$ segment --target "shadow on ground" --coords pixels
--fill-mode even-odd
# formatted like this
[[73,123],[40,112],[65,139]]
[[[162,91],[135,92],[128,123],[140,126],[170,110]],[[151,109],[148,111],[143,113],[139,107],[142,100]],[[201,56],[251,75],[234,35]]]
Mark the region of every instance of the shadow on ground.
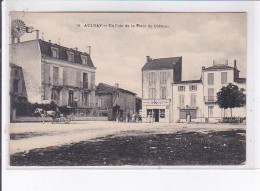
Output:
[[45,149],[36,149],[32,150],[27,153],[19,153],[15,154],[10,157],[10,165],[13,166],[105,166],[140,165],[144,166],[175,165],[239,165],[244,163],[246,159],[246,147],[245,130],[232,130],[230,131],[226,131],[202,133],[192,132],[187,133],[163,134],[132,136],[121,136],[117,137],[109,136],[97,141],[88,141],[70,144],[65,146],[44,148]]

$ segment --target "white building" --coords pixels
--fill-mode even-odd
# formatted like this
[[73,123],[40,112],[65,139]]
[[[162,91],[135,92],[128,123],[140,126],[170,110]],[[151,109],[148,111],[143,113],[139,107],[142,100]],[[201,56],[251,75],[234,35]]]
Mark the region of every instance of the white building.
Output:
[[[213,60],[213,66],[206,68],[202,66],[202,75],[200,80],[182,81],[178,83],[173,83],[173,93],[172,97],[173,101],[173,122],[182,122],[190,120],[196,122],[216,122],[225,117],[231,117],[230,109],[221,109],[216,102],[217,100],[217,94],[223,86],[227,86],[230,82],[246,90],[246,78],[239,78],[239,71],[236,65],[236,61],[234,61],[234,66],[232,67],[228,65],[228,60],[226,59],[224,60]],[[239,117],[246,117],[246,108],[245,106],[241,108],[236,108],[232,109],[232,116]]]
[[176,57],[156,59],[152,59],[147,55],[147,61],[142,70],[142,116],[143,122],[172,122],[172,115],[171,111],[172,111],[171,107],[172,103],[172,83],[181,81],[182,57]]
[[[224,117],[231,117],[230,109],[221,109],[216,102],[217,100],[217,94],[223,86],[227,86],[230,82],[246,90],[246,78],[239,78],[239,71],[236,65],[236,61],[234,61],[234,66],[232,67],[228,65],[228,60],[213,60],[213,66],[206,68],[202,66],[202,74],[199,80],[181,81],[182,63],[182,58],[178,57],[157,59],[150,59],[148,56],[147,62],[142,69],[142,112],[143,122],[184,122],[188,121],[199,122],[214,122],[218,121]],[[239,117],[246,117],[246,107],[232,109],[232,116]]]

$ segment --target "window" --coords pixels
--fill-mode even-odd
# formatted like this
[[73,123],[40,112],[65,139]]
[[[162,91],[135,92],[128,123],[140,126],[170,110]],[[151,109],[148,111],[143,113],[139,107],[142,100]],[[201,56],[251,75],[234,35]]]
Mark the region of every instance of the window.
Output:
[[54,58],[58,58],[58,49],[57,48],[53,48],[52,46],[51,50],[53,59]]
[[159,115],[160,113],[160,118],[165,118],[165,109],[160,109],[159,112],[160,112]]
[[184,106],[184,95],[179,95],[179,104],[180,106]]
[[154,72],[150,72],[149,75],[149,83],[154,83],[155,81],[155,73]]
[[160,80],[161,84],[165,84],[166,82],[166,72],[161,72],[160,75]]
[[14,93],[18,93],[19,80],[17,79],[13,79],[13,91]]
[[98,97],[97,100],[97,105],[100,109],[102,106],[102,102],[101,97]]
[[213,116],[213,112],[214,106],[209,106],[208,109],[208,117],[212,117]]
[[83,73],[83,87],[84,89],[88,89],[89,85],[88,87],[88,73]]
[[178,91],[185,91],[185,86],[178,86]]
[[196,106],[196,94],[191,94],[191,106]]
[[58,85],[59,75],[59,68],[57,67],[53,67],[53,85]]
[[221,84],[227,84],[227,72],[221,72]]
[[214,73],[208,73],[208,85],[214,85]]
[[68,61],[70,62],[74,62],[74,54],[75,53],[71,52],[66,53],[68,54]]
[[167,88],[163,87],[161,89],[161,99],[166,99],[166,89]]
[[155,99],[155,88],[150,88],[149,91],[149,98],[151,99]]
[[190,91],[197,91],[197,85],[190,85],[189,88]]
[[81,56],[82,62],[83,65],[87,65],[87,57],[85,56]]
[[59,99],[59,90],[53,89],[51,93],[51,100],[53,100],[58,101]]
[[208,101],[214,101],[214,96],[215,98],[214,92],[214,88],[209,88],[208,91]]

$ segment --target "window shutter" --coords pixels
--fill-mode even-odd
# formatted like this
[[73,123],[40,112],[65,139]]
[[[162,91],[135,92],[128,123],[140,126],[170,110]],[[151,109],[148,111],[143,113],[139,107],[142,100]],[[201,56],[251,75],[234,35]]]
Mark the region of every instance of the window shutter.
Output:
[[81,87],[81,71],[77,71],[76,74],[76,85],[79,87]]

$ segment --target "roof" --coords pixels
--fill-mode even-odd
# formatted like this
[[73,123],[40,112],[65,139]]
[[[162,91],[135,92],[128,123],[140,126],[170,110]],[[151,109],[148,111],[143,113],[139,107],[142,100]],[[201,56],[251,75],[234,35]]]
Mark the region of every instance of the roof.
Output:
[[204,71],[221,70],[232,70],[235,68],[230,66],[224,65],[214,65],[212,66],[204,69]]
[[246,78],[239,78],[235,79],[235,82],[240,83],[246,83]]
[[39,42],[41,53],[46,55],[50,57],[52,57],[51,47],[59,48],[58,49],[58,53],[59,57],[58,59],[66,61],[68,61],[67,52],[68,51],[73,52],[74,54],[74,62],[70,62],[73,63],[82,64],[81,54],[82,55],[87,57],[87,66],[91,67],[95,67],[94,66],[89,54],[85,53],[69,48],[65,47],[49,42],[43,41],[44,40],[39,40]]
[[192,80],[177,82],[173,84],[184,84],[197,83],[202,83],[202,82],[201,78],[200,80]]
[[169,57],[171,58],[166,58],[152,59],[143,66],[142,70],[152,70],[169,69],[174,69],[174,65],[180,60],[183,58],[181,57]]
[[124,91],[122,92],[127,93],[131,94],[136,95],[136,93],[120,88],[113,86],[103,83],[99,83],[99,84],[96,89],[96,93],[99,94],[110,94],[114,92],[119,90],[120,91]]

